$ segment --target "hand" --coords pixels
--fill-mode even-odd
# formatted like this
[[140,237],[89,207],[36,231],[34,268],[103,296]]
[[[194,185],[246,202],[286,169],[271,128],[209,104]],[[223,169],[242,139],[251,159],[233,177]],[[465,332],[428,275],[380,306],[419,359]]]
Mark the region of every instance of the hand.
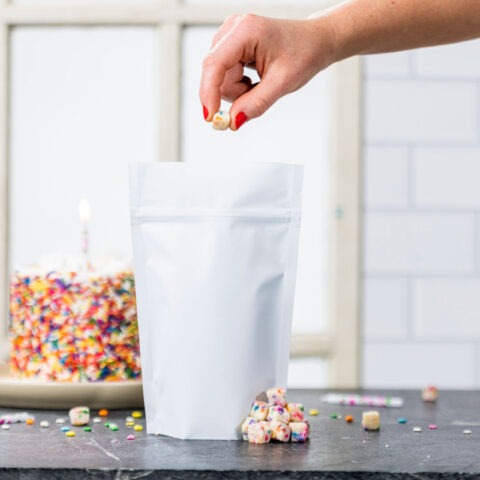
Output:
[[[236,131],[246,121],[260,116],[281,97],[298,89],[308,82],[314,75],[334,62],[335,35],[327,20],[321,17],[315,19],[298,21],[274,19],[249,14],[241,16],[234,15],[228,18],[214,36],[211,49],[203,64],[200,92],[200,97],[204,110],[205,120],[211,121],[214,114],[219,110],[221,98],[233,103],[230,110],[231,123],[230,128]],[[261,80],[258,84],[252,85],[250,78],[244,75],[244,66],[256,69]]]

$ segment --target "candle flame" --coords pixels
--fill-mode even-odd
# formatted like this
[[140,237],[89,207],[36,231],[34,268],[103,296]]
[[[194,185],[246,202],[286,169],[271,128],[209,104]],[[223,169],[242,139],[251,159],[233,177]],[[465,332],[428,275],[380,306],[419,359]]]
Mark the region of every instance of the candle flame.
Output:
[[91,213],[90,205],[87,199],[83,198],[82,198],[79,203],[78,211],[81,221],[85,223],[86,221],[87,223],[90,219]]

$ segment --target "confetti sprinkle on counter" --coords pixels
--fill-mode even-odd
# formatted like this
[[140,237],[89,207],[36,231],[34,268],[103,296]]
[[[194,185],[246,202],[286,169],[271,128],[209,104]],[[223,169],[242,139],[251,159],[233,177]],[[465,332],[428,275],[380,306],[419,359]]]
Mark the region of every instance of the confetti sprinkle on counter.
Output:
[[310,414],[308,415],[314,416],[318,415],[318,410],[314,409],[310,409],[308,413]]
[[75,432],[73,431],[68,431],[64,434],[68,437],[73,437],[75,436]]
[[397,422],[400,424],[405,424],[407,423],[407,419],[403,417],[399,417],[401,418],[398,418]]
[[436,430],[438,429],[437,425],[433,424],[430,424],[429,427],[429,429]]
[[420,427],[413,427],[412,431],[418,433],[422,431],[422,428]]
[[472,434],[472,430],[466,429],[464,431],[463,429],[463,434],[468,435]]
[[143,417],[143,413],[140,411],[133,411],[131,416],[134,418],[141,418]]
[[77,272],[63,273],[55,271],[44,273],[33,273],[15,272],[10,283],[10,315],[11,319],[10,338],[11,347],[10,366],[13,373],[20,378],[33,378],[48,381],[116,381],[140,378],[141,373],[134,280],[132,271],[124,271],[113,273]]
[[129,435],[125,438],[130,441],[131,440],[135,440],[135,435],[131,434],[132,435]]
[[141,431],[143,430],[143,426],[141,425],[137,425],[139,424],[135,425],[134,424],[133,429],[136,431]]
[[48,428],[50,424],[48,421],[45,420],[40,422],[40,427],[43,428]]

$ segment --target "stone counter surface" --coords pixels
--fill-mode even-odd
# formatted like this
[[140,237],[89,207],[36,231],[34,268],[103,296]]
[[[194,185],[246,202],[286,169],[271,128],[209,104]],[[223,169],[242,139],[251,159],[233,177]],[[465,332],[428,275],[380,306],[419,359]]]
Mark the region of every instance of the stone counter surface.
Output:
[[[124,419],[131,411],[111,411],[106,421],[118,423],[119,431],[112,432],[102,424],[91,423],[92,432],[84,432],[82,427],[71,427],[77,435],[68,439],[55,422],[56,417],[67,417],[67,411],[28,411],[36,417],[35,425],[13,424],[10,430],[0,430],[0,479],[61,479],[74,480],[86,478],[99,479],[231,479],[395,479],[429,479],[480,478],[480,392],[441,392],[437,404],[426,404],[421,400],[419,391],[368,391],[369,394],[385,394],[404,397],[404,408],[381,408],[381,430],[377,432],[365,432],[361,427],[361,412],[367,408],[328,405],[320,401],[323,390],[289,390],[288,400],[303,403],[306,410],[316,408],[319,412],[318,416],[305,416],[311,420],[312,435],[306,444],[285,444],[253,445],[239,441],[185,441],[133,431],[124,425]],[[354,424],[347,424],[344,418],[348,413],[355,417]],[[50,427],[45,429],[40,427],[40,420],[50,420]],[[397,424],[398,417],[408,418],[408,424]],[[330,419],[330,413],[338,413],[342,419]],[[423,428],[421,433],[412,432],[414,425]],[[127,441],[126,436],[135,433],[136,440]],[[439,430],[429,430],[428,424],[436,424]],[[14,410],[0,408],[0,415]],[[471,435],[464,435],[463,429],[473,430]]]

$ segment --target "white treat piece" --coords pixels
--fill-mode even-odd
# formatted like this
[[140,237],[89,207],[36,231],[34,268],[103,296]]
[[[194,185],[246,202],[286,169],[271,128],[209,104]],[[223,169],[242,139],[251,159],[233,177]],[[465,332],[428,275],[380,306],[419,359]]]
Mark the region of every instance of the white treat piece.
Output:
[[298,403],[287,403],[286,408],[290,416],[290,422],[303,422],[304,418],[304,407],[302,404]]
[[217,130],[225,130],[229,127],[230,123],[230,116],[228,112],[220,111],[218,111],[218,112],[214,114],[212,121],[212,127]]
[[269,409],[269,407],[267,403],[260,401],[255,401],[251,409],[250,416],[257,420],[258,421],[262,421],[266,420]]
[[291,436],[291,429],[289,425],[278,421],[274,421],[270,423],[272,431],[272,439],[285,443],[289,441]]
[[291,431],[291,441],[294,443],[300,442],[304,442],[307,440],[309,433],[309,425],[304,422],[293,422],[289,424]]
[[366,430],[378,430],[380,427],[380,416],[378,411],[367,411],[362,413],[362,427]]
[[2,429],[6,430],[10,429],[10,425],[8,424],[2,424],[1,427]]
[[257,423],[257,421],[255,418],[248,416],[243,423],[241,428],[243,440],[248,441],[248,429],[251,424]]
[[70,409],[69,414],[71,424],[76,426],[85,425],[89,423],[90,417],[90,412],[89,407],[83,406],[77,406]]
[[282,423],[289,423],[290,419],[290,415],[286,408],[276,405],[278,406],[274,406],[270,407],[268,414],[267,419],[270,422],[274,421],[278,421]]
[[58,418],[55,420],[56,424],[61,424],[65,423],[65,419],[62,418]]
[[413,432],[420,432],[422,431],[421,427],[413,427]]
[[472,434],[472,430],[466,429],[462,431],[464,432],[463,433],[467,435]]
[[428,386],[422,389],[422,399],[426,402],[434,402],[437,400],[438,396],[438,389],[434,386]]
[[268,403],[271,405],[278,405],[284,407],[286,404],[286,389],[284,388],[271,388],[266,391],[266,394],[268,399]]
[[93,420],[94,423],[101,423],[102,421],[103,420],[99,417],[94,417]]
[[48,421],[44,420],[40,422],[40,427],[43,428],[48,428],[50,424],[49,423]]
[[248,442],[256,444],[261,444],[270,443],[272,436],[272,431],[271,427],[269,423],[264,421],[262,421],[255,423],[251,424],[248,428]]

